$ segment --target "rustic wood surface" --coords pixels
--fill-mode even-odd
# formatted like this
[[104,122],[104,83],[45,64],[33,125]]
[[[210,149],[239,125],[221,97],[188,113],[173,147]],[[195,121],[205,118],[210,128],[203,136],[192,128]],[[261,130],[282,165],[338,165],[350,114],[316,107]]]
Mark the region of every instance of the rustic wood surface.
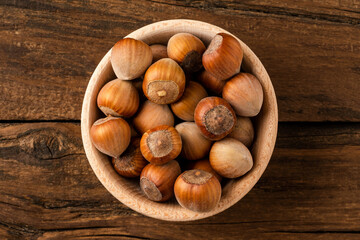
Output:
[[0,110],[2,120],[79,120],[83,95],[89,78],[99,61],[116,41],[138,28],[153,22],[167,19],[184,18],[200,20],[217,25],[231,32],[240,38],[256,53],[267,69],[272,79],[278,97],[279,107],[279,116],[281,121],[360,121],[360,106],[357,101],[360,90],[360,27],[360,4],[358,0],[348,1],[299,1],[295,4],[291,1],[244,1],[240,4],[236,1],[144,1],[140,0],[130,1],[109,0],[105,1],[67,1],[63,0],[47,1],[19,1],[1,0],[0,5],[1,23],[0,72],[2,78],[0,84],[2,90]]
[[[267,239],[360,239],[360,106],[359,102],[360,82],[360,1],[317,0],[283,1],[274,0],[218,1],[134,0],[80,1],[0,0],[0,114],[0,239]],[[186,18],[204,21],[226,29],[242,39],[257,55],[265,66],[274,84],[279,106],[279,135],[272,159],[262,178],[242,200],[228,210],[210,218],[192,222],[171,223],[149,218],[130,210],[107,192],[91,170],[83,150],[79,121],[83,96],[89,79],[99,61],[117,40],[135,30],[152,22],[176,18]]]
[[228,239],[360,239],[360,205],[360,174],[360,124],[356,123],[344,125],[337,123],[318,124],[314,123],[283,123],[279,125],[279,136],[273,158],[261,179],[249,193],[238,203],[224,212],[206,219],[192,222],[174,223],[148,218],[129,209],[113,198],[99,182],[89,166],[82,147],[79,123],[19,123],[19,124],[0,124],[0,209],[0,238],[32,237],[40,239],[70,237],[82,238],[89,237],[107,239],[111,237],[118,237],[140,239],[179,239],[207,239],[211,238]]

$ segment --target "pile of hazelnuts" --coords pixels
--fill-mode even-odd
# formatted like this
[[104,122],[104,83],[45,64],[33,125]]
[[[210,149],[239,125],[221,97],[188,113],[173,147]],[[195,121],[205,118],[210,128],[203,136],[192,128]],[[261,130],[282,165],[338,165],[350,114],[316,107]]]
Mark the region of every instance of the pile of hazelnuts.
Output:
[[148,199],[161,202],[166,201],[175,196],[181,206],[196,212],[207,212],[215,208],[220,200],[222,192],[221,184],[222,178],[238,178],[247,173],[253,166],[252,154],[248,149],[252,144],[254,137],[254,128],[250,118],[259,114],[263,101],[263,92],[261,84],[255,76],[240,71],[243,55],[243,51],[239,42],[232,35],[225,33],[217,33],[207,47],[198,37],[188,33],[178,33],[171,37],[166,46],[158,44],[150,46],[140,40],[125,38],[117,42],[111,50],[111,63],[117,78],[106,83],[97,95],[97,106],[107,116],[96,121],[91,128],[90,135],[93,143],[99,151],[111,157],[114,168],[122,176],[132,178],[140,177],[139,184],[143,193]]

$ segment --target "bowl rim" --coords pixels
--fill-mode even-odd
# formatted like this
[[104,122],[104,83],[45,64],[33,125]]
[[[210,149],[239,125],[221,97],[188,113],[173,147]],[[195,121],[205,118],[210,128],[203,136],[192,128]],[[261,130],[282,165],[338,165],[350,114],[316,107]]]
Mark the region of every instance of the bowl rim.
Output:
[[[265,68],[258,58],[248,46],[235,36],[229,32],[217,26],[201,21],[185,19],[173,19],[152,23],[136,30],[125,37],[129,37],[143,40],[149,44],[160,42],[153,39],[152,33],[157,32],[161,37],[163,33],[169,35],[169,31],[180,32],[192,32],[188,29],[198,30],[199,34],[195,34],[201,39],[206,35],[214,35],[220,32],[228,33],[235,37],[241,44],[244,51],[244,60],[250,61],[248,67],[251,72],[259,78],[264,90],[264,103],[272,110],[265,114],[261,111],[259,117],[265,117],[268,123],[267,127],[260,125],[261,129],[268,138],[267,141],[255,142],[254,147],[261,144],[263,153],[253,153],[261,158],[261,164],[254,164],[253,169],[241,179],[240,183],[233,182],[227,185],[227,190],[231,196],[225,200],[223,198],[215,209],[209,212],[203,213],[192,212],[179,206],[173,205],[174,201],[169,203],[158,203],[148,200],[133,187],[126,187],[126,180],[116,174],[114,170],[109,170],[109,164],[104,159],[105,156],[96,149],[91,142],[89,130],[93,122],[89,120],[92,107],[89,100],[93,95],[96,83],[100,74],[105,75],[110,79],[115,77],[110,64],[110,57],[111,48],[106,54],[97,66],[88,83],[83,102],[81,116],[81,129],[82,139],[86,155],[90,165],[98,179],[109,192],[121,202],[130,208],[144,215],[162,220],[173,221],[186,221],[202,219],[219,213],[234,205],[248,193],[258,181],[267,167],[274,149],[277,135],[278,121],[278,109],[275,92],[269,76]],[[266,104],[266,97],[269,102]],[[118,187],[119,183],[122,187]],[[204,36],[198,36],[204,34]]]

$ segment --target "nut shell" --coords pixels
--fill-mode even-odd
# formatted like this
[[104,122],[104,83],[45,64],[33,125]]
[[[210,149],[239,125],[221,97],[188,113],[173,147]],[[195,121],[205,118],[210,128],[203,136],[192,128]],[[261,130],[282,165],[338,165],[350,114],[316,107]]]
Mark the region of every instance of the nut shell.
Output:
[[201,100],[198,104],[195,110],[195,122],[198,127],[203,135],[207,138],[211,140],[219,140],[223,138],[230,133],[233,129],[235,125],[236,121],[236,116],[234,111],[228,102],[223,99],[219,97],[208,97]]
[[180,175],[181,171],[180,167],[177,161],[173,160],[163,165],[155,165],[150,163],[145,167],[141,173],[140,178],[140,187],[143,192],[150,200],[162,202],[167,200],[171,198],[174,194],[174,185],[176,178]]
[[140,149],[140,138],[133,138],[130,143],[130,144],[124,153],[120,156],[116,158],[112,158],[112,163],[114,167],[115,170],[122,176],[131,178],[140,176],[142,170],[148,163],[142,155]]
[[153,63],[163,58],[168,58],[167,51],[167,47],[163,45],[159,44],[154,44],[150,46],[150,47],[152,51],[153,57]]
[[207,156],[213,143],[202,135],[200,130],[194,122],[184,122],[175,126],[175,128],[181,136],[182,142],[182,150],[181,154],[185,159],[190,160],[197,160],[203,158]]
[[168,56],[176,61],[181,64],[182,68],[187,72],[195,72],[201,69],[202,65],[202,55],[206,49],[205,45],[203,43],[200,39],[193,35],[189,33],[177,33],[170,38],[168,42],[167,49]]
[[220,95],[226,82],[226,81],[221,80],[216,78],[211,74],[205,70],[204,70],[199,74],[197,76],[197,81],[203,85],[206,89],[213,93],[217,95]]
[[232,35],[225,33],[218,33],[212,40],[207,49],[204,53],[202,58],[202,62],[205,69],[215,77],[220,80],[225,80],[240,72],[240,69],[243,57],[243,51],[239,42]]
[[251,145],[253,141],[254,137],[254,128],[250,118],[237,116],[237,119],[236,124],[233,130],[228,136],[229,137],[234,138],[238,140],[244,144],[245,146],[249,148]]
[[139,95],[136,89],[130,82],[121,80],[119,79],[115,79],[105,84],[100,91],[97,98],[97,104],[101,111],[106,115],[110,115],[118,117],[130,117],[135,114],[139,106]]
[[135,128],[138,132],[142,134],[146,132],[148,130],[156,127],[161,125],[174,126],[174,117],[171,111],[168,106],[169,105],[159,105],[148,100],[144,102],[144,103],[140,108],[138,112],[134,118],[133,119],[133,124]]
[[210,211],[215,208],[218,204],[220,200],[221,196],[221,186],[218,180],[215,176],[208,172],[198,169],[185,171],[177,178],[174,186],[174,190],[175,196],[178,202],[181,206],[193,211],[200,212],[206,212]]
[[125,151],[128,146],[130,142],[131,136],[131,131],[128,123],[124,119],[111,116],[97,120],[92,126],[90,130],[90,135],[92,142],[99,151],[112,157],[118,157]]
[[131,81],[132,85],[134,86],[137,91],[138,92],[140,105],[146,101],[147,99],[143,92],[142,87],[143,82],[143,78],[141,77],[136,79],[135,79]]
[[126,80],[131,80],[140,77],[150,65],[152,62],[152,52],[149,46],[145,43],[139,40],[134,39],[130,38],[126,38],[118,41],[113,47],[111,51],[111,63],[114,71],[116,75],[119,79]]
[[236,178],[241,176],[250,171],[253,165],[253,161],[252,156],[250,152],[243,143],[237,140],[232,138],[226,138],[213,144],[211,149],[209,158],[212,168],[219,174],[224,177],[229,178]]
[[221,182],[222,178],[211,166],[209,160],[210,159],[201,159],[203,160],[192,161],[188,161],[187,168],[188,170],[197,169],[203,170],[208,172],[212,174]]
[[182,146],[182,142],[181,138],[179,134],[175,129],[175,128],[170,126],[162,125],[149,130],[144,133],[141,139],[140,145],[140,149],[143,156],[147,160],[151,163],[158,165],[164,164],[176,158],[180,154]]
[[189,81],[187,86],[181,99],[176,102],[171,104],[171,108],[174,114],[181,119],[185,121],[194,121],[194,112],[197,105],[200,100],[208,96],[206,90],[198,83],[193,81]]
[[247,73],[240,73],[235,76],[226,83],[223,90],[222,95],[225,100],[227,100],[234,109],[237,115],[247,117],[252,117],[257,115],[260,111],[262,106],[263,100],[263,90],[261,85],[258,79],[254,75]]
[[159,104],[169,104],[174,102],[180,99],[184,91],[186,81],[184,72],[178,64],[173,60],[169,58],[163,58],[151,65],[146,72],[144,77],[143,86],[143,91],[146,97],[153,102]]

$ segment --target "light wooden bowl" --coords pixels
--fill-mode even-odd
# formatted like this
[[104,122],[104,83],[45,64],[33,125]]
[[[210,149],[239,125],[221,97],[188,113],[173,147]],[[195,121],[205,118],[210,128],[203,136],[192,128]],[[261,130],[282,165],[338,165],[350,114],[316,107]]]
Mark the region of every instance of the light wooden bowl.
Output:
[[[101,153],[95,148],[90,139],[90,129],[92,125],[101,115],[96,103],[97,94],[102,86],[107,82],[115,77],[110,61],[110,50],[103,58],[95,70],[88,84],[83,103],[81,121],[81,127],[83,143],[88,160],[93,170],[100,181],[112,195],[124,204],[136,211],[143,214],[154,218],[171,221],[187,221],[205,218],[221,212],[230,207],[236,203],[247,194],[260,178],[268,164],[273,151],[276,139],[278,122],[278,115],[276,97],[271,81],[263,65],[257,57],[246,44],[239,40],[244,52],[244,56],[242,67],[245,71],[254,74],[261,82],[264,92],[264,100],[261,112],[255,119],[255,125],[256,137],[251,151],[253,155],[254,165],[251,171],[241,178],[230,180],[223,188],[221,200],[216,208],[210,212],[204,213],[196,213],[181,207],[174,199],[172,201],[164,203],[159,203],[148,200],[142,193],[139,186],[138,181],[127,179],[120,176],[116,173],[108,157]],[[151,24],[141,28],[133,32],[127,36],[133,38],[142,40],[148,44],[161,43],[166,44],[169,38],[173,35],[180,32],[188,32],[193,34],[203,40],[207,46],[216,33],[227,31],[216,26],[204,22],[189,20],[169,20]]]

